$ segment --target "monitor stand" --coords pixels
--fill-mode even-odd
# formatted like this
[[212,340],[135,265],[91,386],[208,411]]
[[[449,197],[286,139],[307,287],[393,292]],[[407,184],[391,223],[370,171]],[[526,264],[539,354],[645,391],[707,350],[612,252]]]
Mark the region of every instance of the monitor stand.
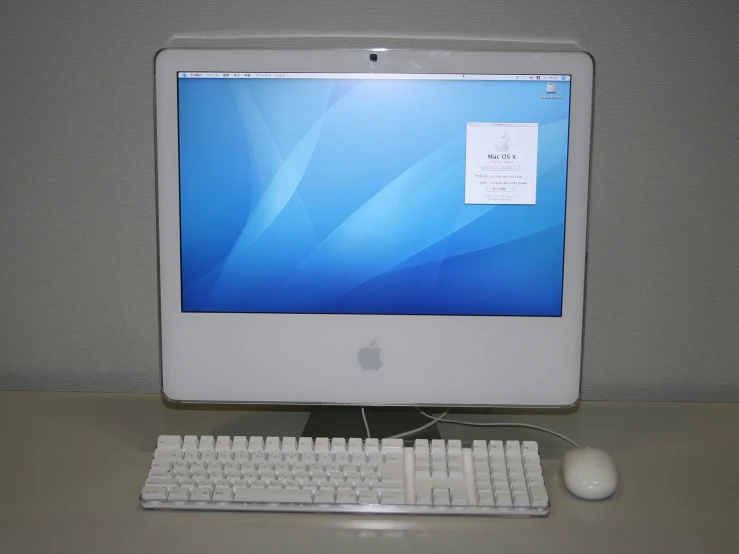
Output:
[[[356,406],[348,407],[340,406],[312,407],[309,418],[302,433],[303,437],[341,437],[348,438],[355,437],[366,438],[366,432],[360,408]],[[414,408],[393,407],[389,408],[377,407],[368,407],[365,411],[372,438],[383,438],[414,429],[431,421],[423,416]],[[433,425],[420,432],[403,438],[407,440],[419,438],[432,439],[441,439],[437,425]]]

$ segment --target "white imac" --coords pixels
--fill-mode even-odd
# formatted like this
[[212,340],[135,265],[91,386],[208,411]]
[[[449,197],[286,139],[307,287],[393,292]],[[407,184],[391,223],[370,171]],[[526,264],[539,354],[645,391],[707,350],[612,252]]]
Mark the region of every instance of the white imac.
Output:
[[592,59],[585,53],[507,53],[387,50],[256,50],[166,49],[155,59],[160,295],[163,394],[173,402],[457,406],[557,407],[575,404],[580,395],[593,68]]

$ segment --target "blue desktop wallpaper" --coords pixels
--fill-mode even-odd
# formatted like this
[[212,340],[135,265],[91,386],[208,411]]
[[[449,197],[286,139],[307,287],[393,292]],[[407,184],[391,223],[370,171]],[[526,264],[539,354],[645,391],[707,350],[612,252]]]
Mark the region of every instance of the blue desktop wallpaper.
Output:
[[[557,82],[558,99],[543,99],[545,82],[522,81],[178,78],[180,178],[182,310],[186,312],[239,312],[538,316],[561,316],[570,81]],[[466,122],[539,122],[537,201],[535,205],[464,205]]]

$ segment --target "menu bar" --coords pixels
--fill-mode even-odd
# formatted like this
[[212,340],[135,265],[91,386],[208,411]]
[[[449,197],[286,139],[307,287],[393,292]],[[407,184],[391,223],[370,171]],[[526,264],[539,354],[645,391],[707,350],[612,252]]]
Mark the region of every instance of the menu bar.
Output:
[[282,78],[297,79],[365,79],[398,80],[482,80],[523,81],[533,80],[544,81],[570,81],[570,75],[538,75],[524,74],[502,75],[466,74],[397,74],[385,73],[381,74],[371,73],[303,73],[267,72],[178,72],[178,78],[232,79],[278,79]]

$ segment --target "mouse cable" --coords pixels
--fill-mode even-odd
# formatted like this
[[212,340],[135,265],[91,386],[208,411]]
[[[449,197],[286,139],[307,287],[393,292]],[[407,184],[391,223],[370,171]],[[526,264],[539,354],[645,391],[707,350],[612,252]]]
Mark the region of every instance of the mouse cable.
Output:
[[367,438],[371,438],[370,430],[366,416],[364,407],[361,407],[361,413],[364,423],[366,431]]
[[[536,425],[523,423],[491,422],[493,423],[483,422],[474,422],[444,418],[448,412],[448,410],[438,417],[426,413],[419,408],[415,408],[425,417],[432,420],[431,425],[441,421],[445,423],[449,423],[468,426],[487,427],[511,427],[532,429],[551,434],[569,443],[578,448],[580,446],[577,442],[562,434],[547,428]],[[418,431],[418,428],[401,435],[411,434]]]

